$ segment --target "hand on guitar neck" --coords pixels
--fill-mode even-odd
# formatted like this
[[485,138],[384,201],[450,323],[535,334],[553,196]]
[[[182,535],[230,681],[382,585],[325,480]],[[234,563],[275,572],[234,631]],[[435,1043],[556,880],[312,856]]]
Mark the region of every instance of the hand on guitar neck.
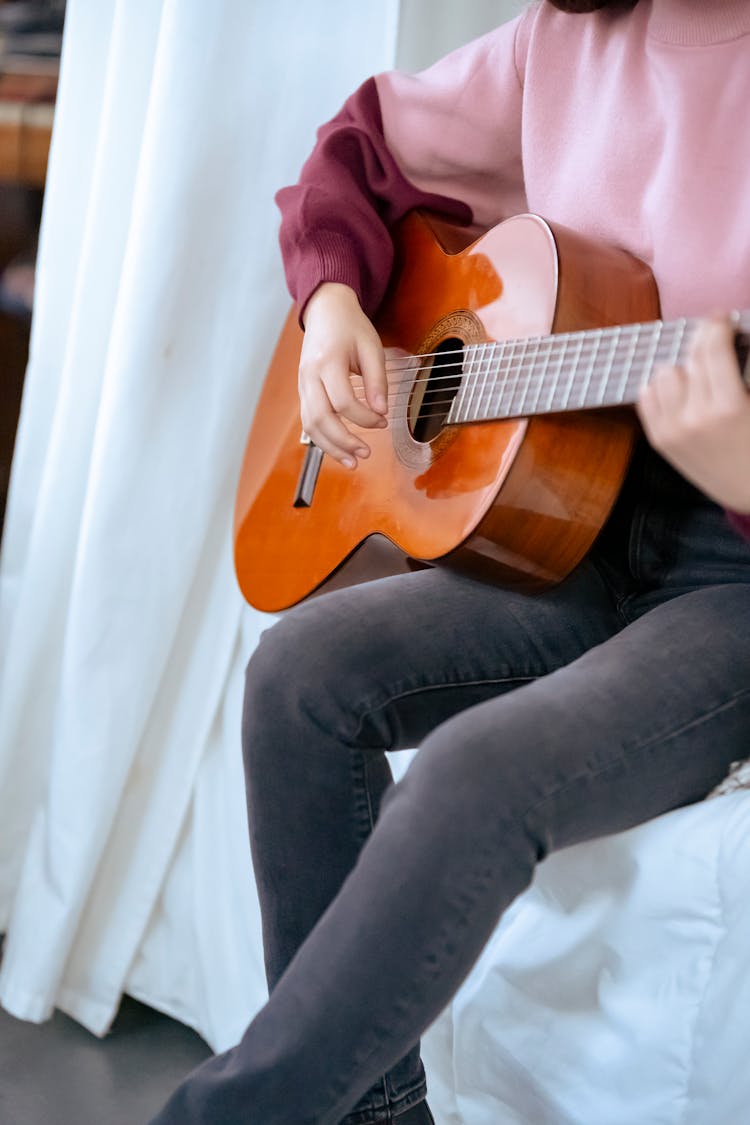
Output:
[[[361,308],[354,290],[344,284],[324,283],[314,293],[304,311],[305,334],[300,358],[299,387],[302,427],[315,444],[347,468],[355,469],[358,459],[369,457],[370,449],[361,436],[352,433],[345,422],[366,428],[386,428],[387,388],[384,352],[380,339],[373,325]],[[364,398],[357,395],[352,383],[352,375],[360,375],[364,386]]]
[[651,444],[687,478],[718,503],[739,513],[750,513],[750,395],[742,381],[734,341],[734,329],[729,317],[717,317],[701,323],[692,338],[684,365],[662,367],[641,393],[637,408],[646,435]]

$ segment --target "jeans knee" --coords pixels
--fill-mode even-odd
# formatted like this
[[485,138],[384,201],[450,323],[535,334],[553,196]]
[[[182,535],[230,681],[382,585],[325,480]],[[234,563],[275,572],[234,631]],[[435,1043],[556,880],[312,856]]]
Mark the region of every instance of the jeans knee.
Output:
[[270,720],[286,715],[297,706],[305,683],[319,673],[319,662],[310,659],[310,645],[307,640],[304,624],[298,626],[294,614],[289,614],[264,631],[248,663],[245,674],[244,717],[247,722]]
[[243,716],[243,743],[247,760],[247,748],[252,742],[288,745],[301,742],[310,737],[311,729],[340,735],[345,741],[356,725],[356,704],[360,696],[354,659],[312,603],[290,611],[263,634],[246,668]]

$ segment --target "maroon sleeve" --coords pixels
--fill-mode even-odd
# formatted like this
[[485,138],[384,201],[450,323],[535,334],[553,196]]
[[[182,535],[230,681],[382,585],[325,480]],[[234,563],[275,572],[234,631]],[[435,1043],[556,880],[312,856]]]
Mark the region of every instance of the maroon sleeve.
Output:
[[393,251],[390,228],[411,209],[418,207],[428,209],[460,223],[470,224],[473,212],[465,202],[418,189],[402,174],[385,141],[376,81],[371,77],[347,100],[339,114],[319,130],[316,146],[303,167],[298,184],[280,190],[275,198],[282,214],[280,242],[288,286],[302,312],[313,291],[324,281],[342,282],[354,288],[365,311],[372,316],[383,296],[392,267]]
[[729,521],[735,529],[745,538],[750,540],[750,514],[744,514],[732,512],[727,512]]

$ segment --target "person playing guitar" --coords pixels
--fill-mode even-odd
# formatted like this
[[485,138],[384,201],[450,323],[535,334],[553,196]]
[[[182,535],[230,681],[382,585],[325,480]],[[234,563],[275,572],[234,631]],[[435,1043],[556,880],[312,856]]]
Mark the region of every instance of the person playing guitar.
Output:
[[[639,259],[652,271],[664,318],[702,317],[683,356],[660,365],[637,399],[642,432],[612,511],[587,554],[564,579],[533,595],[494,585],[445,567],[428,567],[300,602],[265,634],[248,668],[243,730],[250,837],[263,920],[269,999],[237,1047],[197,1068],[154,1121],[161,1125],[431,1123],[417,1041],[464,980],[507,906],[528,885],[536,864],[553,850],[630,827],[706,796],[750,746],[750,401],[741,376],[732,310],[750,308],[750,131],[743,126],[750,103],[750,2],[736,0],[638,0],[628,3],[544,0],[417,76],[389,72],[365,83],[324,128],[297,184],[280,191],[281,239],[288,279],[305,330],[299,373],[301,425],[332,468],[360,476],[377,434],[392,425],[382,338],[373,326],[392,275],[394,226],[416,207],[484,231],[525,212]],[[405,779],[394,785],[385,752],[419,746]]]

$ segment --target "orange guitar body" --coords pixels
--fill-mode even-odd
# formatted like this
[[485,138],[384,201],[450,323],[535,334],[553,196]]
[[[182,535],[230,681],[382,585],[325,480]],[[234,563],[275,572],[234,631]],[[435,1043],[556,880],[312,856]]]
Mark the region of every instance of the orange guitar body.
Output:
[[[295,506],[301,471],[311,448],[301,442],[296,372],[303,335],[291,310],[270,365],[247,444],[235,510],[235,566],[242,594],[258,609],[277,612],[312,594],[336,572],[347,582],[345,565],[371,537],[384,537],[413,559],[447,564],[493,582],[533,592],[562,580],[583,558],[606,519],[621,486],[637,433],[633,411],[625,408],[541,415],[530,418],[445,425],[429,441],[415,438],[411,368],[388,376],[393,401],[387,430],[365,432],[372,456],[350,472],[325,455],[305,506]],[[601,246],[531,215],[510,219],[455,253],[456,232],[411,214],[397,233],[396,261],[391,286],[375,322],[384,346],[417,356],[435,352],[445,340],[472,344],[652,320],[660,316],[656,286],[647,267],[622,251]]]

